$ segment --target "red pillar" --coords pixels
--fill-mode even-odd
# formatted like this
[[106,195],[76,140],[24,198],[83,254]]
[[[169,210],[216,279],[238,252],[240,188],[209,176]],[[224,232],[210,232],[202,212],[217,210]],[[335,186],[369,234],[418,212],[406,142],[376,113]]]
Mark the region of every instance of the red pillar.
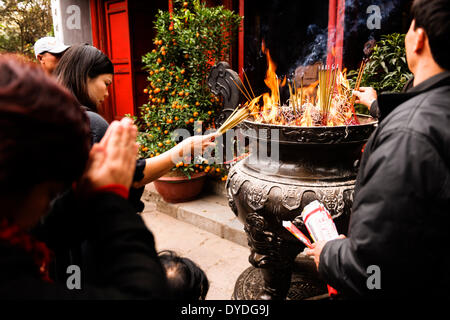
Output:
[[[238,40],[239,54],[238,62],[239,70],[239,75],[241,79],[243,79],[244,59],[244,23],[243,19],[242,19],[240,27]],[[245,0],[239,0],[239,15],[244,18],[244,8]]]
[[345,0],[338,0],[337,16],[336,29],[336,49],[335,64],[337,64],[341,67],[342,67],[343,59],[343,51],[344,39],[345,17]]
[[338,65],[342,68],[343,54],[344,26],[345,20],[345,0],[329,0],[329,19],[328,28],[327,61],[327,65]]
[[104,40],[102,36],[104,33],[104,14],[102,5],[100,1],[96,0],[90,0],[90,8],[91,18],[92,34],[93,46],[105,52],[105,45]]
[[327,54],[327,65],[331,65],[334,61],[333,50],[335,44],[336,26],[336,16],[337,0],[329,0],[329,4],[328,25],[328,33]]

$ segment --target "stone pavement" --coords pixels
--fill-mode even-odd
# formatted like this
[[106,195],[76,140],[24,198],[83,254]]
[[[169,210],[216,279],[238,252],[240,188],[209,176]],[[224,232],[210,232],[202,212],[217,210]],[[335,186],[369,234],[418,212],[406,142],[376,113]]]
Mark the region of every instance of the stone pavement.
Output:
[[220,237],[241,245],[247,247],[247,238],[245,233],[243,224],[239,221],[229,206],[228,201],[222,184],[210,182],[205,186],[201,195],[195,200],[187,202],[174,204],[166,203],[159,194],[152,183],[148,184],[145,189],[142,199],[146,203],[150,202],[156,204],[156,210],[184,222],[195,225],[201,229],[212,233]]
[[[156,246],[158,251],[169,249],[189,258],[196,262],[207,274],[210,284],[207,300],[229,300],[232,296],[235,282],[241,273],[250,266],[248,261],[249,251],[247,247],[223,238],[224,230],[226,235],[232,234],[226,225],[232,218],[226,210],[220,215],[218,204],[215,205],[216,212],[210,215],[216,214],[221,223],[216,221],[207,215],[209,210],[214,207],[201,199],[183,204],[165,206],[166,212],[162,213],[157,208],[158,199],[150,196],[148,189],[153,189],[150,184],[143,197],[146,206],[142,216],[146,224],[155,236]],[[195,225],[196,223],[217,233],[216,234],[209,232]],[[237,230],[233,236],[241,241]],[[212,199],[219,199],[213,194]],[[177,219],[177,211],[181,220]],[[186,211],[186,206],[191,209]],[[206,217],[201,217],[202,213]]]
[[[158,251],[167,249],[172,250],[195,261],[206,273],[210,282],[210,289],[206,298],[210,300],[230,300],[233,294],[236,281],[240,275],[244,273],[246,284],[246,291],[238,290],[237,295],[239,299],[253,299],[258,290],[255,286],[261,281],[260,276],[255,269],[247,270],[251,266],[248,259],[250,253],[243,224],[238,220],[230,208],[222,185],[215,183],[206,185],[202,194],[198,199],[184,203],[170,204],[165,202],[158,193],[153,184],[147,185],[142,198],[146,206],[142,216],[146,224],[155,236],[156,246]],[[291,300],[312,299],[323,299],[322,290],[326,289],[323,283],[317,281],[317,275],[313,261],[301,254],[297,257],[295,266],[299,267],[298,272],[294,272],[289,293],[287,299]]]

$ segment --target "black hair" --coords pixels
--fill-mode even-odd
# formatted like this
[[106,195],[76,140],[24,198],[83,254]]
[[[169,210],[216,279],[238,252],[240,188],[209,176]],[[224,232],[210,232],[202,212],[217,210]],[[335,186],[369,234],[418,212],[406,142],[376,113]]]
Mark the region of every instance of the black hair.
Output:
[[97,111],[96,104],[89,96],[87,86],[88,78],[94,78],[103,74],[114,74],[114,68],[110,59],[102,52],[98,49],[88,44],[72,45],[64,54],[58,64],[54,72],[60,82],[74,94],[80,104],[93,110],[93,111]]
[[172,299],[179,300],[204,300],[209,289],[209,282],[207,277],[203,270],[198,265],[188,258],[178,256],[174,251],[166,250],[159,253],[159,257],[166,274],[168,282],[169,291]]
[[415,28],[423,28],[427,35],[432,55],[436,63],[443,69],[450,70],[450,61],[448,57],[448,45],[450,42],[450,0],[415,0],[412,5],[411,10],[411,18],[415,20]]

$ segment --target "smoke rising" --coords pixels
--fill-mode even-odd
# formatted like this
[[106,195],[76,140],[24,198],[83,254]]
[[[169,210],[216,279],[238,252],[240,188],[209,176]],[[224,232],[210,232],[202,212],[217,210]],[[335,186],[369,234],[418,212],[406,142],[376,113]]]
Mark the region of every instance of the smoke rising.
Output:
[[[392,32],[392,29],[400,29],[398,20],[398,14],[405,5],[410,0],[394,0],[390,1],[372,0],[346,0],[345,6],[344,46],[350,49],[344,54],[357,54],[355,50],[360,48],[359,56],[363,56],[363,47],[366,42],[373,39],[378,40],[379,35]],[[302,47],[301,54],[293,66],[289,69],[290,75],[300,66],[304,66],[311,65],[317,62],[326,63],[328,51],[328,28],[321,28],[316,24],[310,24],[306,30],[306,38],[311,40]],[[330,43],[331,47],[336,44]],[[393,15],[397,19],[392,19]],[[336,32],[333,29],[331,33]]]

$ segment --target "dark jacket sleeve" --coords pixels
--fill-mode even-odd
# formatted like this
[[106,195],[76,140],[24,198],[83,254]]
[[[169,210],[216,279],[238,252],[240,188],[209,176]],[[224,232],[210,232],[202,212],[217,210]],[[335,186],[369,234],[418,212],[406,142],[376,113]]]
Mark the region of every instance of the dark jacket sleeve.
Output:
[[[145,209],[145,205],[141,200],[142,195],[144,191],[145,187],[137,188],[131,187],[130,189],[129,200],[132,205],[133,205],[137,212],[141,212]],[[138,159],[136,162],[136,167],[133,179],[133,181],[139,181],[143,179],[144,177],[144,171],[146,164],[146,163],[145,159]]]
[[[372,151],[358,177],[360,185],[353,204],[348,238],[330,241],[324,247],[320,257],[319,272],[330,285],[340,292],[350,295],[374,295],[384,293],[379,290],[369,290],[367,283],[369,266],[376,265],[381,269],[382,289],[386,292],[402,293],[402,288],[411,286],[411,281],[418,276],[414,274],[421,262],[425,264],[423,271],[431,260],[417,259],[417,253],[428,250],[426,242],[432,242],[432,238],[426,240],[426,232],[432,233],[426,224],[439,217],[426,217],[427,207],[441,192],[440,188],[445,184],[441,173],[445,171],[445,165],[440,159],[439,154],[425,136],[407,129],[397,129],[379,137],[378,146],[374,146]],[[439,258],[439,252],[433,255]],[[410,268],[413,262],[415,268]]]
[[[378,100],[374,100],[371,105],[369,109],[369,115],[376,119],[381,118],[382,115],[380,110]],[[406,83],[403,88],[402,91],[402,92],[406,92],[411,88],[413,87],[414,79],[414,77],[411,77]]]
[[86,113],[89,119],[90,123],[91,136],[92,140],[92,144],[97,143],[102,139],[106,132],[109,126],[108,122],[102,117],[98,114],[94,112],[87,110]]
[[[140,215],[136,214],[134,209],[127,200],[112,194],[100,194],[86,204],[94,216],[94,222],[88,232],[91,240],[94,245],[95,254],[97,261],[97,274],[100,275],[95,285],[103,289],[94,290],[86,293],[101,297],[110,295],[119,297],[144,298],[166,298],[166,278],[156,253],[154,239],[152,234],[145,225]],[[107,291],[108,286],[115,288]]]
[[[19,296],[10,298],[51,299],[167,299],[167,287],[165,274],[157,256],[153,235],[146,227],[141,217],[136,213],[128,201],[116,195],[107,193],[97,195],[79,206],[90,216],[90,220],[86,227],[88,236],[94,248],[97,269],[97,277],[94,282],[88,283],[83,282],[82,289],[69,290],[65,283],[58,283],[50,284],[29,275],[10,282],[11,287],[17,288],[13,291]],[[16,290],[23,285],[27,290]],[[80,276],[83,277],[83,269]]]
[[60,195],[51,204],[51,208],[48,214],[42,218],[39,224],[32,232],[36,238],[46,243],[48,247],[54,251],[63,250],[75,246],[79,246],[81,242],[87,239],[87,225],[86,223],[89,219],[89,212],[85,210],[77,204],[72,187]]
[[[109,126],[108,122],[104,118],[98,114],[89,110],[86,110],[90,123],[91,134],[92,138],[92,144],[97,143],[102,139],[106,132]],[[137,212],[142,212],[145,206],[143,202],[140,199],[144,191],[144,187],[138,189],[134,188],[130,188],[130,193],[129,202],[133,205]],[[133,178],[133,181],[140,181],[144,176],[143,172],[146,164],[145,159],[137,159],[136,166]]]
[[369,107],[369,113],[371,117],[378,119],[380,116],[380,112],[377,99],[372,102],[370,109]]

